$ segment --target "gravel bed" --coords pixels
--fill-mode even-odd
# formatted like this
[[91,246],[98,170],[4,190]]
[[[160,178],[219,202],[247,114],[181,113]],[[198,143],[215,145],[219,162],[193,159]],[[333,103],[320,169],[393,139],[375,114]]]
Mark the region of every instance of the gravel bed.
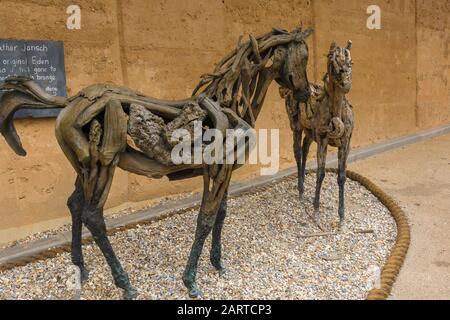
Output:
[[[312,200],[315,184],[315,174],[307,175],[305,201],[299,203],[295,181],[286,180],[272,184],[268,190],[228,200],[228,214],[223,233],[223,259],[228,271],[221,278],[209,262],[210,237],[206,243],[198,269],[198,283],[203,293],[201,299],[364,299],[374,280],[374,270],[382,266],[396,240],[396,225],[388,210],[368,191],[357,183],[347,179],[346,189],[346,225],[349,231],[373,229],[375,233],[363,234],[347,233],[323,237],[304,238],[300,236],[321,232],[308,216],[313,213]],[[139,299],[188,299],[187,292],[182,283],[181,277],[192,242],[197,212],[192,211],[118,233],[110,237],[113,246],[124,267],[129,273],[132,283],[140,291]],[[54,258],[5,271],[0,273],[0,299],[67,299],[76,298],[76,292],[66,285],[73,274],[69,253],[62,253]],[[121,299],[122,292],[114,286],[109,270],[98,248],[91,244],[83,247],[86,264],[90,272],[90,279],[82,286],[81,299]],[[337,214],[338,194],[336,175],[328,173],[322,187],[321,214],[322,227],[328,231],[336,230],[339,218]]]
[[[192,196],[196,193],[192,192],[181,193],[181,194],[166,196],[151,202],[147,205],[136,208],[127,208],[111,214],[105,216],[106,221],[110,220],[144,210],[154,206],[163,205],[170,202],[187,198]],[[64,232],[71,230],[71,223],[68,223],[56,228],[32,234],[22,239],[17,240],[6,243],[0,245],[0,251],[4,249],[20,245],[24,245],[36,241],[46,239]]]

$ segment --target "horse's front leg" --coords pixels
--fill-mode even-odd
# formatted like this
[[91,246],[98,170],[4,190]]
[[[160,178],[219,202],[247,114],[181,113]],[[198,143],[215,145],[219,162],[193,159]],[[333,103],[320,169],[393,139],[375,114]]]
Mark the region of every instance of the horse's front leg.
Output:
[[301,201],[303,194],[301,178],[302,156],[302,129],[300,123],[300,119],[301,115],[299,105],[292,97],[290,94],[289,96],[285,97],[285,106],[288,116],[290,124],[290,127],[293,133],[293,149],[297,167],[297,171],[298,175],[297,184],[298,189],[300,198]]
[[346,165],[349,152],[349,143],[350,139],[348,139],[338,151],[338,174],[339,196],[339,207],[338,211],[340,220],[339,225],[339,229],[342,229],[344,225],[345,213],[345,208],[344,193],[345,188],[344,188],[346,180]]
[[220,275],[223,275],[226,271],[226,270],[222,262],[222,256],[221,254],[222,250],[221,239],[221,235],[223,227],[227,212],[227,191],[225,193],[219,207],[213,229],[212,236],[212,245],[210,253],[210,260],[213,266],[218,270]]
[[[200,292],[196,283],[196,279],[198,263],[205,241],[212,229],[216,220],[218,210],[229,184],[233,166],[224,164],[213,174],[211,174],[211,167],[205,166],[203,175],[204,183],[204,188],[202,202],[197,220],[197,224],[194,241],[191,250],[190,254],[183,276],[183,281],[189,292],[189,296],[193,298],[198,297]],[[211,186],[210,180],[212,180],[212,184]]]
[[314,219],[317,224],[319,224],[320,197],[321,189],[323,181],[325,177],[326,156],[327,152],[328,140],[325,136],[325,138],[319,136],[317,139],[317,169],[316,186],[314,202],[313,204],[314,208]]

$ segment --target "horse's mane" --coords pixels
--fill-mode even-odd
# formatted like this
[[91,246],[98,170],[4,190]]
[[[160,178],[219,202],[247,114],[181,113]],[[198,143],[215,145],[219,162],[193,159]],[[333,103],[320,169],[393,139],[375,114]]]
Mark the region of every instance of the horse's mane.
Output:
[[239,39],[237,47],[222,59],[216,66],[213,73],[203,74],[199,83],[193,92],[193,96],[199,92],[220,103],[221,107],[231,108],[243,119],[246,115],[252,123],[254,121],[253,110],[258,110],[264,99],[265,92],[260,92],[270,76],[274,76],[270,74],[269,61],[276,62],[271,58],[277,55],[276,48],[281,45],[287,45],[294,41],[298,42],[303,40],[302,32],[301,28],[295,28],[292,32],[277,28],[273,28],[270,32],[256,37],[250,34],[249,38],[246,42],[242,42],[242,35]]

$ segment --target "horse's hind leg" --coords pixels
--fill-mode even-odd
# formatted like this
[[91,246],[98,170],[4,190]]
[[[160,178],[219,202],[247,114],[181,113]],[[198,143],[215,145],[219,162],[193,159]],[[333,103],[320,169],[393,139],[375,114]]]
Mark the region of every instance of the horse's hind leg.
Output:
[[92,170],[87,176],[89,177],[85,186],[85,194],[86,200],[82,215],[82,220],[91,233],[94,240],[102,252],[111,270],[116,286],[124,290],[124,299],[134,299],[137,295],[136,289],[131,286],[128,275],[124,270],[115,254],[113,249],[107,236],[107,231],[103,214],[103,208],[109,192],[116,166],[119,160],[119,155],[115,155],[112,161],[109,165],[99,165],[99,170]]
[[84,197],[82,184],[81,180],[78,176],[75,183],[75,190],[69,198],[67,204],[72,216],[72,235],[71,252],[71,256],[73,264],[77,266],[80,270],[81,277],[81,281],[87,280],[88,276],[88,272],[85,267],[84,262],[82,251],[82,217],[84,202],[85,202]]
[[303,200],[304,190],[304,186],[305,174],[307,158],[309,152],[310,146],[312,142],[312,138],[310,137],[309,133],[305,132],[305,135],[303,140],[302,149],[302,156],[301,167],[298,178],[299,184],[300,200]]
[[[196,277],[199,257],[200,257],[205,241],[211,231],[216,220],[218,209],[230,182],[231,175],[233,166],[224,164],[220,166],[217,174],[212,179],[208,167],[204,167],[204,173],[203,177],[204,181],[204,188],[202,202],[197,220],[197,224],[194,242],[192,246],[189,258],[183,276],[183,281],[189,292],[189,296],[194,298],[198,296],[200,293],[196,283]],[[211,187],[211,181],[213,182]]]
[[97,208],[95,204],[91,204],[84,207],[82,218],[83,222],[90,231],[94,240],[102,252],[111,270],[116,286],[124,290],[125,290],[124,299],[134,299],[137,295],[137,291],[131,286],[128,275],[124,270],[115,254],[113,249],[107,236],[107,232],[103,214],[103,208]]
[[299,193],[300,200],[302,200],[303,192],[301,178],[300,179],[301,173],[302,161],[303,157],[302,142],[302,131],[300,128],[296,128],[293,133],[294,137],[293,145],[294,153],[296,161],[297,169],[297,177],[298,175],[297,185]]
[[210,260],[213,266],[218,270],[220,275],[223,275],[226,271],[222,262],[221,257],[222,257],[221,253],[222,249],[221,240],[221,235],[223,227],[227,212],[227,191],[225,193],[219,207],[213,229],[212,236],[212,245],[210,255]]

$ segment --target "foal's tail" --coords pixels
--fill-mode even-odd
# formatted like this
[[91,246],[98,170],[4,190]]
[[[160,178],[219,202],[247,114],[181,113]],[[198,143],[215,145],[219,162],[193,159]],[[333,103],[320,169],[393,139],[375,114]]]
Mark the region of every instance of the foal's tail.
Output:
[[32,79],[27,77],[20,76],[18,77],[9,77],[4,84],[0,86],[0,92],[3,91],[4,93],[0,98],[0,133],[2,134],[9,145],[18,155],[25,156],[26,152],[22,146],[20,139],[16,131],[13,120],[15,112],[23,108],[38,109],[46,109],[58,107],[65,107],[67,99],[63,97],[51,96],[46,92],[36,83]]

